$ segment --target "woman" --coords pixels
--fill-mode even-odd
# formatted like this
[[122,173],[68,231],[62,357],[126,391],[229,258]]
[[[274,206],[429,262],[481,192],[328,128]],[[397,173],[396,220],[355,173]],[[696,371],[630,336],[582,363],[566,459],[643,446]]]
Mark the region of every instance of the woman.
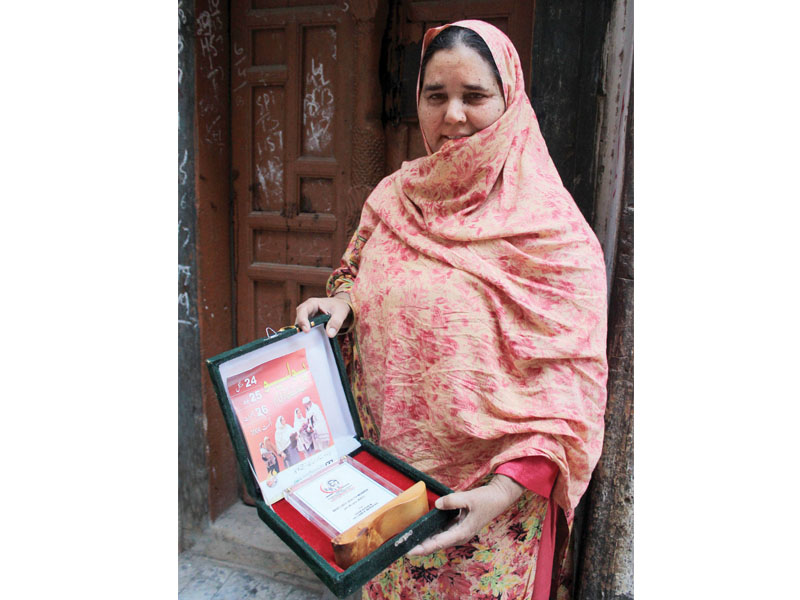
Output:
[[297,446],[297,433],[295,429],[286,423],[285,419],[282,415],[277,418],[275,434],[276,444],[278,450],[286,468],[298,463],[301,461]]
[[306,396],[301,400],[306,411],[306,420],[310,423],[313,433],[313,441],[315,451],[327,448],[330,444],[330,436],[327,423],[323,413],[321,409],[317,403],[312,402],[310,396]]
[[302,453],[304,459],[313,454],[313,433],[309,421],[302,413],[299,407],[294,410],[294,420],[293,427],[298,436],[297,441],[297,447]]
[[366,201],[356,233],[328,285],[328,298],[311,298],[297,307],[296,324],[307,332],[309,316],[321,311],[331,315],[327,335],[336,335],[343,324],[352,322],[354,360],[350,373],[364,431],[381,446],[457,491],[436,501],[437,508],[461,509],[453,526],[427,540],[367,584],[363,591],[369,598],[548,598],[555,549],[556,525],[569,523],[601,451],[606,390],[606,280],[601,248],[563,184],[549,156],[524,88],[520,59],[505,34],[481,21],[462,21],[426,32],[417,90],[419,120],[428,155],[407,163],[380,183]]
[[269,478],[275,477],[280,470],[278,459],[278,451],[274,444],[265,436],[259,446],[262,460],[265,464]]

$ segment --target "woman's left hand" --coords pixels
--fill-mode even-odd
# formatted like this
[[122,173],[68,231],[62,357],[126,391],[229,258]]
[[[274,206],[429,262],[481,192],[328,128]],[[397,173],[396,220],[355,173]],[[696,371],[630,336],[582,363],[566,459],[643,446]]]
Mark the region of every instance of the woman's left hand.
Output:
[[407,556],[417,556],[428,555],[438,550],[466,543],[487,524],[507,509],[525,491],[524,487],[505,475],[495,474],[486,485],[467,491],[451,493],[436,500],[435,507],[442,510],[462,509],[454,524],[444,531],[429,538],[409,551]]

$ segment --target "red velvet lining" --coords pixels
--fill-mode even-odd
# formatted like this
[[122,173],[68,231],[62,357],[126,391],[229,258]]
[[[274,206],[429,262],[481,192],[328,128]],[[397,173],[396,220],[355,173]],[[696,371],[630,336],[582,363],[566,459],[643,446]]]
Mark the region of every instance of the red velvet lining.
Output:
[[[338,572],[344,572],[335,562],[330,538],[304,517],[293,507],[289,503],[282,499],[272,505],[277,515],[305,541]],[[366,451],[362,450],[353,458],[403,490],[410,488],[416,482],[380,460]],[[428,505],[432,510],[435,501],[439,496],[427,488]]]

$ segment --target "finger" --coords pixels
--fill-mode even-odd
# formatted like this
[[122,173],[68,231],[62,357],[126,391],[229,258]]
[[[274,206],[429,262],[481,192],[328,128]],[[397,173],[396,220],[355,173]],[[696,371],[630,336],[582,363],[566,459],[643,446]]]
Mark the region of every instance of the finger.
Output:
[[439,546],[436,540],[437,536],[433,536],[425,540],[410,550],[407,554],[407,556],[426,556],[431,554],[438,550]]
[[315,315],[319,310],[319,304],[317,299],[311,298],[298,305],[296,309],[295,325],[305,332],[310,331],[309,317]]
[[438,534],[429,540],[430,542],[429,547],[425,549],[430,553],[434,552],[440,549],[444,549],[463,544],[473,537],[475,533],[470,526],[469,521],[465,519],[464,521]]
[[334,300],[328,313],[330,317],[327,328],[327,333],[328,337],[333,338],[338,332],[349,314],[350,309],[346,302]]
[[406,556],[412,557],[413,556],[422,556],[426,555],[426,554],[423,548],[422,544],[419,544],[406,553]]
[[436,508],[442,510],[450,510],[455,509],[468,508],[468,501],[469,497],[467,493],[463,492],[455,492],[441,497],[436,500],[435,505]]
[[473,534],[469,528],[464,526],[462,522],[448,529],[425,540],[410,550],[407,554],[409,556],[424,556],[432,554],[436,551],[464,543],[470,539]]
[[[426,539],[410,550],[406,555],[412,556],[427,555],[432,553],[439,548],[437,541],[441,533],[432,536]],[[452,525],[448,526],[452,528]]]
[[295,326],[303,330],[303,331],[307,331],[308,325],[308,309],[305,302],[296,307],[295,312]]

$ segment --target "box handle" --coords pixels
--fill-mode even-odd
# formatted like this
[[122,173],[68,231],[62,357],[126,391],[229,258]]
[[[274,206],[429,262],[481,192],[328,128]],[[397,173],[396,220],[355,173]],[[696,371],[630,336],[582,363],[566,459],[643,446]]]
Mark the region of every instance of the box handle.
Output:
[[[282,332],[290,329],[299,330],[299,328],[295,325],[288,325],[290,326],[285,326],[281,328],[276,332],[275,330],[268,326],[265,331],[268,338],[272,338]],[[315,322],[312,320],[309,322],[311,327],[315,327]]]

